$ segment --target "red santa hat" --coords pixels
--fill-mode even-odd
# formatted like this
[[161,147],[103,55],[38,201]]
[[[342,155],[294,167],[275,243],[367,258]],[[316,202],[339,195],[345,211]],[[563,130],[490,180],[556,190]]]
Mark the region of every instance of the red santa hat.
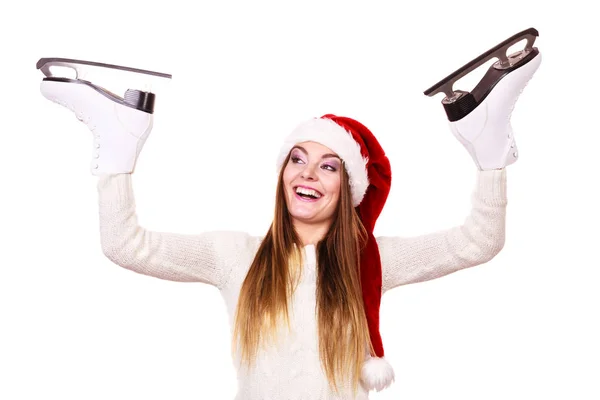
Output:
[[382,272],[380,254],[373,232],[376,221],[382,211],[390,190],[391,182],[391,169],[389,161],[378,141],[369,129],[355,119],[327,114],[319,118],[311,119],[300,124],[284,141],[277,160],[277,167],[281,168],[285,159],[295,144],[307,141],[317,142],[331,149],[341,158],[349,175],[353,203],[368,233],[368,242],[361,255],[360,262],[363,298],[372,345],[375,351],[375,355],[368,355],[363,365],[361,379],[366,389],[379,391],[390,385],[394,380],[394,370],[385,359],[383,346],[379,328],[379,314],[382,291]]

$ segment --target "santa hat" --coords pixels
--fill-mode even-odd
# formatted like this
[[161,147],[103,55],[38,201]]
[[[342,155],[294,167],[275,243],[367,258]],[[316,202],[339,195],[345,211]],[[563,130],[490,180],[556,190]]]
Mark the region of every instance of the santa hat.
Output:
[[374,227],[388,196],[391,184],[391,169],[389,161],[378,141],[369,129],[359,122],[350,118],[327,114],[319,118],[311,119],[300,124],[284,141],[277,160],[277,167],[281,168],[290,150],[298,143],[309,141],[317,142],[331,149],[341,158],[348,173],[353,203],[368,234],[368,243],[361,254],[360,263],[363,298],[371,340],[375,353],[374,357],[368,355],[362,368],[361,379],[368,390],[375,389],[379,391],[390,385],[394,380],[394,371],[390,364],[385,360],[383,346],[379,328],[379,312],[382,293],[382,273],[379,249],[373,233]]

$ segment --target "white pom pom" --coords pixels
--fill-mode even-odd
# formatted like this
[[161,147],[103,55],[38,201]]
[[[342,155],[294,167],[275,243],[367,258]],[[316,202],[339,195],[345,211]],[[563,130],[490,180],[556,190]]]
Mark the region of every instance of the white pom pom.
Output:
[[394,382],[395,376],[393,369],[389,363],[383,358],[373,357],[369,357],[364,363],[362,367],[362,372],[361,379],[367,390],[374,390],[380,391],[386,388]]

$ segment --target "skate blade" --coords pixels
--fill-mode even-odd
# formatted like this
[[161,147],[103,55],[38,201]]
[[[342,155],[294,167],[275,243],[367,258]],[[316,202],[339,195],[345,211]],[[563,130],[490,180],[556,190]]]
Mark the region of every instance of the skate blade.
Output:
[[[514,35],[495,46],[463,66],[452,73],[428,89],[424,91],[425,95],[432,97],[441,92],[445,93],[445,97],[444,101],[452,101],[458,96],[463,95],[465,91],[455,91],[453,88],[454,83],[461,78],[474,70],[492,58],[498,58],[498,61],[490,68],[494,68],[498,70],[504,70],[515,67],[528,61],[524,59],[533,51],[537,52],[537,49],[533,47],[536,37],[540,35],[535,28],[529,28]],[[516,53],[508,55],[506,53],[509,47],[524,39],[527,39],[527,43],[524,49]]]
[[[95,90],[111,100],[123,105],[131,107],[150,113],[154,113],[155,96],[154,92],[157,84],[156,79],[163,80],[163,78],[172,79],[172,75],[164,73],[112,64],[64,58],[40,58],[36,66],[45,76],[43,81],[51,81],[75,84],[83,84]],[[111,84],[100,85],[95,82],[107,81]],[[123,97],[115,93],[124,93]],[[66,73],[65,69],[75,74]],[[110,91],[104,86],[111,86]]]
[[172,74],[163,73],[118,65],[96,62],[64,58],[40,58],[36,64],[36,68],[41,70],[46,77],[53,77],[50,67],[54,66],[69,67],[75,69],[78,77],[81,73],[81,66],[88,66],[113,69],[141,74],[156,76],[170,79],[172,78]]

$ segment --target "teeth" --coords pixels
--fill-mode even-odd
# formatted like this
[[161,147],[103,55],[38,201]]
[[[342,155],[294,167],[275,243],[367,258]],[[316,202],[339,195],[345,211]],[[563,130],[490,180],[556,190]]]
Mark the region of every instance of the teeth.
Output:
[[320,198],[321,196],[319,193],[314,190],[298,187],[296,190],[297,193],[301,194],[308,195],[312,196],[316,198]]

